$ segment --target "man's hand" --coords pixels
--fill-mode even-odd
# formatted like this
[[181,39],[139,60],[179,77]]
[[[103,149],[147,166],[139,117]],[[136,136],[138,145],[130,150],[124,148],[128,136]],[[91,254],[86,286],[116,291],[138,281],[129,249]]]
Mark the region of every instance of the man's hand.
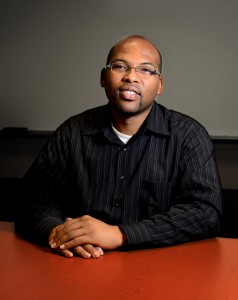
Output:
[[[110,250],[112,250],[124,245],[126,239],[125,235],[119,227],[115,226],[109,225],[99,220],[87,215],[74,219],[70,219],[66,222],[56,227],[52,232],[49,239],[51,247],[60,251],[64,251],[63,254],[68,257],[70,249],[74,251],[81,256],[82,256],[83,251],[89,252],[91,255],[96,248],[97,252],[99,248]],[[93,247],[92,249],[89,247]]]
[[[89,244],[84,245],[80,246],[74,248],[70,250],[61,250],[60,248],[54,249],[58,252],[64,256],[69,258],[74,256],[74,253],[81,257],[86,258],[98,258],[104,254],[102,249],[99,247],[95,247]],[[56,229],[61,225],[59,225],[52,230],[49,237],[49,242],[53,240],[56,233]],[[72,220],[72,218],[67,218],[67,221]]]

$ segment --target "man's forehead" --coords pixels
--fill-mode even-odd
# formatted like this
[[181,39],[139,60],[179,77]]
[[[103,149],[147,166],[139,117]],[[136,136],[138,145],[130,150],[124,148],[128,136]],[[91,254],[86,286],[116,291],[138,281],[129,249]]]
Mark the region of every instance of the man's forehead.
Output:
[[110,58],[116,57],[118,55],[130,53],[135,53],[133,54],[139,53],[145,56],[149,56],[154,58],[159,64],[160,60],[159,53],[156,47],[147,40],[146,39],[138,38],[130,38],[121,41],[114,45],[111,52]]
[[134,47],[132,46],[138,47],[142,47],[155,48],[153,49],[157,51],[157,50],[152,43],[151,43],[147,40],[142,38],[138,38],[132,37],[134,38],[127,38],[123,40],[120,41],[114,45],[113,49],[115,50],[121,47]]

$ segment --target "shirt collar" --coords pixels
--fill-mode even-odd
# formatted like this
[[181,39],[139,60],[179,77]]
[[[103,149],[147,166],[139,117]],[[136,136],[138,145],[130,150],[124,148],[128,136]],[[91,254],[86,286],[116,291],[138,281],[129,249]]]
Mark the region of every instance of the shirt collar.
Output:
[[154,101],[152,108],[149,114],[143,124],[141,130],[141,132],[146,132],[144,131],[148,130],[154,133],[162,135],[170,135],[169,131],[169,127],[167,115],[167,109],[161,105]]
[[[162,135],[170,135],[169,131],[169,127],[167,115],[167,109],[161,105],[154,101],[150,112],[143,124],[140,130],[140,133],[144,133],[148,130],[154,133]],[[111,126],[111,114],[110,105],[108,104],[91,110],[92,113],[95,109],[95,114],[93,113],[89,115],[90,120],[87,120],[88,126],[82,130],[85,135],[99,134],[98,133],[102,132],[107,134],[112,131]]]
[[109,104],[91,109],[82,114],[84,118],[82,131],[84,135],[91,135],[98,134],[102,132],[107,131],[111,126],[111,112]]

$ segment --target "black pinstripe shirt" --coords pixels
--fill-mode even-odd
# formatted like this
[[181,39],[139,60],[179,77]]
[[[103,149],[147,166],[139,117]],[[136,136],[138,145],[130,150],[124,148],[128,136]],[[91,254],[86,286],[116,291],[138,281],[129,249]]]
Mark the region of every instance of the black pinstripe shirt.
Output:
[[215,236],[220,226],[221,206],[221,188],[213,151],[213,146],[205,129],[197,122],[189,117],[174,111],[168,110],[155,102],[150,113],[137,134],[132,137],[127,144],[123,143],[114,132],[111,127],[111,117],[109,104],[85,112],[69,119],[59,127],[31,167],[25,177],[32,189],[33,193],[29,199],[22,217],[17,221],[16,226],[19,231],[33,235],[40,239],[47,238],[51,229],[64,221],[65,217],[76,217],[88,214],[110,224],[118,224],[124,231],[131,245],[145,243],[161,246],[177,244],[193,240]]

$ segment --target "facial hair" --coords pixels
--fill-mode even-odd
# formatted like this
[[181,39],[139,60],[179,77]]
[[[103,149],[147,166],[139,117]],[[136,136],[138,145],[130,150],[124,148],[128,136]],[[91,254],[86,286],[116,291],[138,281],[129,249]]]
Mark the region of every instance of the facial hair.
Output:
[[143,109],[141,109],[143,102],[140,100],[138,109],[133,111],[128,111],[123,109],[118,102],[119,101],[116,101],[114,107],[116,111],[122,115],[127,117],[139,115],[142,111],[143,113]]
[[120,114],[125,117],[135,116],[138,115],[144,111],[146,109],[143,109],[143,97],[141,97],[140,101],[139,101],[137,109],[131,111],[123,109],[124,108],[120,105],[119,96],[119,91],[117,91],[114,100],[114,104],[113,106],[116,111]]

